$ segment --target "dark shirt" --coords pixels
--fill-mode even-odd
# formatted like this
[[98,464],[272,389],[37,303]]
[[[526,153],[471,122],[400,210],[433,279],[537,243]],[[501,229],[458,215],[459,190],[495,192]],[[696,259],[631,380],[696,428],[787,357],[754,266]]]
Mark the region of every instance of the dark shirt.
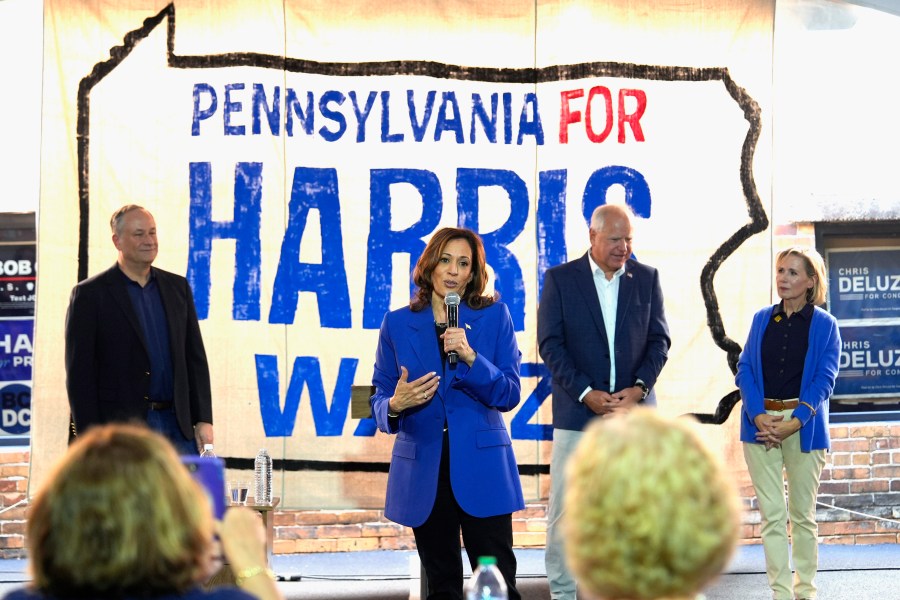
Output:
[[174,400],[174,380],[167,318],[155,275],[151,272],[151,277],[144,287],[122,274],[127,281],[127,289],[143,333],[150,361],[150,401],[167,402]]
[[442,361],[442,366],[446,368],[447,354],[444,350],[443,340],[439,337],[444,334],[448,326],[448,323],[439,323],[435,322],[435,329],[437,337],[437,341]]
[[[439,337],[443,335],[448,327],[448,323],[439,323],[435,322],[435,328],[439,350],[441,356],[442,368],[446,370],[447,362],[447,354],[444,350],[443,340]],[[443,478],[445,474],[449,483],[449,462],[446,464],[447,470],[444,474],[444,456],[449,461],[449,452],[448,423],[445,415],[444,426],[444,445],[443,449],[440,473]]]
[[799,397],[804,365],[808,348],[810,325],[814,310],[813,306],[807,302],[804,308],[788,317],[784,310],[782,301],[775,309],[763,335],[761,350],[764,390],[765,397],[772,399],[791,399]]

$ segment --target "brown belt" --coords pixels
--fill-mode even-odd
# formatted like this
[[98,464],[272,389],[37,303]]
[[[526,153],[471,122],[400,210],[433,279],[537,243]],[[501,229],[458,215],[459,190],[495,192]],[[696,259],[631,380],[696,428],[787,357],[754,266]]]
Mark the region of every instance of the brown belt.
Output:
[[173,408],[173,402],[149,402],[149,406],[150,410],[157,411],[167,410]]
[[786,400],[764,399],[764,406],[765,410],[772,410],[779,411],[797,408],[799,405],[799,399]]

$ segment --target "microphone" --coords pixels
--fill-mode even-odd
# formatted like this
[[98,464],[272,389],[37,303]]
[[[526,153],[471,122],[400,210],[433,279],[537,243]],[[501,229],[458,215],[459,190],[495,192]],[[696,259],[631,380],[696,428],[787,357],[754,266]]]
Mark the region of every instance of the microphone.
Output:
[[[458,309],[460,298],[459,294],[455,292],[450,292],[445,295],[445,301],[448,323],[448,327],[455,328],[459,327]],[[455,351],[449,351],[447,355],[449,365],[451,369],[455,369],[458,362],[458,353]]]

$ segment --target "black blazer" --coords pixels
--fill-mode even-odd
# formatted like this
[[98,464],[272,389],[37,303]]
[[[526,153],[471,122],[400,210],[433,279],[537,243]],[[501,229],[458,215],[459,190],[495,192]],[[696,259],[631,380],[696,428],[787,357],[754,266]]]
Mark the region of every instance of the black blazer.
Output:
[[[66,385],[76,433],[96,424],[127,421],[146,422],[150,382],[150,362],[142,330],[126,287],[127,282],[117,266],[109,269],[76,285],[72,291],[66,317],[65,334]],[[211,390],[207,359],[190,286],[184,277],[152,267],[167,317],[173,374],[175,411],[181,431],[189,439],[194,439],[193,426],[198,422],[212,423]]]

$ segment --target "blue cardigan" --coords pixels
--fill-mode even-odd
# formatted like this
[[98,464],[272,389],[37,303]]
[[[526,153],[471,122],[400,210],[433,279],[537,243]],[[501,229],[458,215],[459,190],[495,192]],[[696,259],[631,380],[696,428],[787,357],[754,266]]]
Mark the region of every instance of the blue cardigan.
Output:
[[[830,449],[829,422],[829,400],[832,394],[838,371],[841,346],[840,335],[836,319],[823,309],[816,307],[810,324],[809,342],[801,382],[800,401],[813,407],[815,413],[805,404],[800,404],[792,413],[802,424],[799,432],[802,451],[807,452],[817,449]],[[743,402],[741,426],[741,441],[755,443],[758,430],[754,421],[755,417],[764,412],[764,389],[761,356],[762,338],[776,305],[762,309],[754,315],[749,335],[738,362],[735,382],[740,390]]]

